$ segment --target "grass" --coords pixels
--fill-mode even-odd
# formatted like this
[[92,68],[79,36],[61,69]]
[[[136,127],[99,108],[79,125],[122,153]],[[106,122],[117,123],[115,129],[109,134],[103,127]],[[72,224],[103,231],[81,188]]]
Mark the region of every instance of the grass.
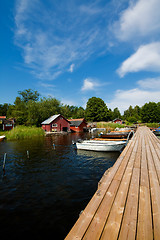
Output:
[[123,128],[127,125],[122,124],[114,123],[101,122],[97,122],[97,128],[106,128],[106,131],[112,131],[116,129],[117,128]]
[[160,125],[159,123],[147,123],[145,124],[147,127],[154,128],[158,128]]
[[38,136],[44,136],[44,132],[42,128],[34,127],[35,126],[30,127],[22,126],[16,126],[15,128],[9,131],[3,132],[3,135],[5,135],[7,140],[16,140],[21,139],[30,138]]

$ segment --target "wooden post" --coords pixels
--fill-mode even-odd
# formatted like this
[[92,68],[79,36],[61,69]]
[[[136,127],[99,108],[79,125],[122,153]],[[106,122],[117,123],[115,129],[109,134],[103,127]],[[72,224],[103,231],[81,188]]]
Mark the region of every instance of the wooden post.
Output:
[[6,156],[7,154],[5,152],[4,156],[3,165],[3,176],[5,176],[5,166]]

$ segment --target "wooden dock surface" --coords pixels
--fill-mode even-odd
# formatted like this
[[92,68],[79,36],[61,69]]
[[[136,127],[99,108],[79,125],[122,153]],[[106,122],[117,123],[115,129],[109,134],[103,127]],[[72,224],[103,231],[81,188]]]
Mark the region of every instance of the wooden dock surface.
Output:
[[98,185],[98,188],[94,195],[65,239],[68,240],[77,240],[84,239],[95,240],[102,239],[113,240],[118,239],[122,240],[129,239],[148,240],[152,239],[156,240],[160,240],[160,140],[146,127],[139,127],[133,139],[128,144],[117,160],[113,167],[108,171],[105,172]]

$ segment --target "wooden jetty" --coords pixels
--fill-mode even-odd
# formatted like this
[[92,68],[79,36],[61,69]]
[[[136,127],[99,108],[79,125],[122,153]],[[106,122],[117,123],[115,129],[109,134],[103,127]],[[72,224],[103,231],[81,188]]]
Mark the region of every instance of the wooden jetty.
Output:
[[146,127],[139,127],[135,134],[119,157],[114,165],[110,170],[105,172],[98,185],[98,188],[94,195],[65,239],[68,240],[78,240],[83,239],[96,240],[100,239],[113,240],[118,239],[122,240],[129,239],[148,240],[152,239],[156,240],[160,240],[160,140]]

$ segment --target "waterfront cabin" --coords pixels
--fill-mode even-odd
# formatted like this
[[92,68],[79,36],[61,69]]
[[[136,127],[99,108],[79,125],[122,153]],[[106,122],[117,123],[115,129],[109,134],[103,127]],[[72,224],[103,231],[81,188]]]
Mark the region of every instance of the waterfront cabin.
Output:
[[14,119],[10,118],[12,119],[6,119],[6,116],[0,116],[0,129],[4,131],[7,131],[13,129],[14,127],[15,122]]
[[54,115],[50,117],[41,123],[42,125],[42,129],[47,132],[69,132],[70,130],[70,122],[60,114],[56,115]]
[[113,120],[113,124],[114,123],[122,124],[123,122],[121,119],[117,118]]
[[15,120],[11,118],[12,119],[5,119],[3,123],[3,129],[4,131],[8,131],[13,129],[15,124]]
[[81,119],[69,119],[70,123],[70,130],[73,132],[82,132],[87,130],[87,123],[85,119],[83,118]]

